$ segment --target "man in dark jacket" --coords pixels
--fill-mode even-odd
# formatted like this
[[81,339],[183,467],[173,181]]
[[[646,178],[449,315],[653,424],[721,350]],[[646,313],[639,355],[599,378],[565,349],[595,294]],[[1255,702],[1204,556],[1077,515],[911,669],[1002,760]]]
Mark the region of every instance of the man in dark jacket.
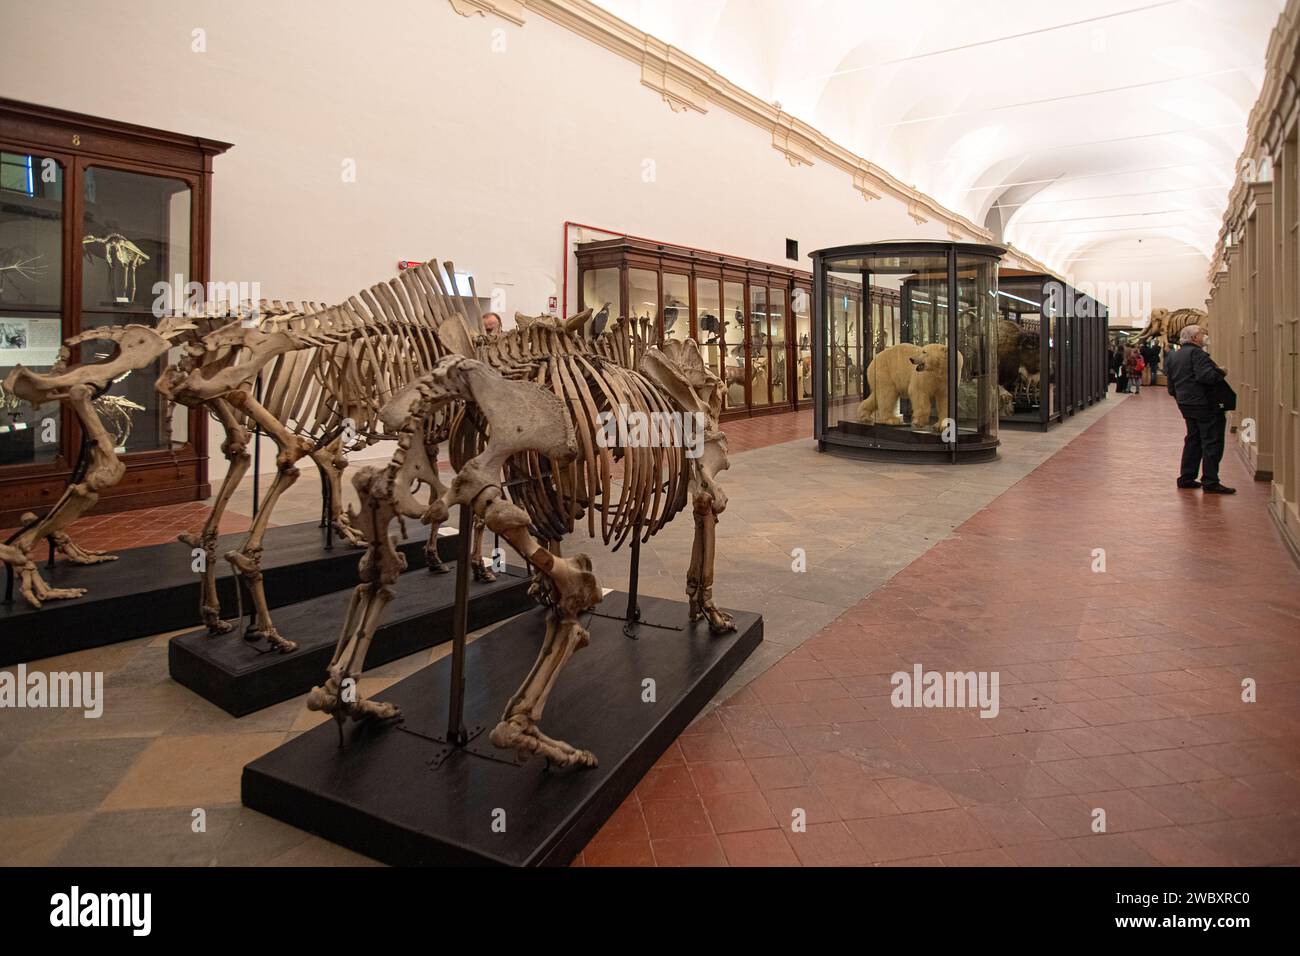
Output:
[[[1189,325],[1180,332],[1180,349],[1166,360],[1165,367],[1169,393],[1175,397],[1186,424],[1186,434],[1177,484],[1179,488],[1202,487],[1203,492],[1215,494],[1234,494],[1236,490],[1219,483],[1219,467],[1224,449],[1226,414],[1211,395],[1211,389],[1226,378],[1224,371],[1216,365],[1204,350],[1206,332],[1201,326]],[[1201,480],[1196,480],[1199,467]]]
[[1146,384],[1156,385],[1156,376],[1161,356],[1159,346],[1153,341],[1148,341],[1140,350],[1146,366]]

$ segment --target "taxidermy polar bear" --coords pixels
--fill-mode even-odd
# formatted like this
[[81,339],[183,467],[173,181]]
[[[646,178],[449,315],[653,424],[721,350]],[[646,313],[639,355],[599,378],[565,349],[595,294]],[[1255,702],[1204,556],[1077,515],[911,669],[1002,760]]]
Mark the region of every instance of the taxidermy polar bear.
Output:
[[858,421],[865,424],[882,424],[897,425],[902,424],[898,406],[900,396],[909,395],[915,367],[910,360],[921,357],[922,348],[909,343],[901,343],[884,349],[875,355],[869,364],[866,373],[870,394],[859,406]]
[[[935,405],[936,423],[947,414],[947,372],[948,350],[946,345],[934,344],[921,347],[908,343],[901,343],[883,350],[873,358],[867,369],[867,380],[872,393],[859,405],[858,422],[870,424],[903,424],[897,408],[900,396],[906,393],[912,404],[912,426],[916,428],[929,426],[931,418],[931,407]],[[962,364],[961,352],[957,356],[959,378]]]

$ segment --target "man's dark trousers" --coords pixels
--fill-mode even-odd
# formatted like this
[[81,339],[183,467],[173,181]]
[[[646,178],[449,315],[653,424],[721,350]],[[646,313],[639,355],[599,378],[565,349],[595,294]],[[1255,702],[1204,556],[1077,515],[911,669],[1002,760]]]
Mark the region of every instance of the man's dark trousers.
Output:
[[1220,409],[1207,406],[1185,405],[1179,404],[1179,408],[1185,420],[1186,434],[1181,462],[1180,481],[1186,483],[1197,479],[1199,467],[1203,485],[1215,485],[1219,483],[1219,468],[1224,450],[1226,416]]

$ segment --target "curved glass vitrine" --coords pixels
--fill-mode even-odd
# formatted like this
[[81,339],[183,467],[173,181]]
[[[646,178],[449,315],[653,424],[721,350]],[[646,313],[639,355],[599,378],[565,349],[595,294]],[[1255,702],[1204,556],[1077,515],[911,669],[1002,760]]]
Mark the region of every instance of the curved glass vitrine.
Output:
[[927,241],[898,241],[839,247],[814,252],[813,343],[814,428],[819,450],[839,450],[865,457],[892,458],[928,457],[951,461],[986,460],[996,456],[999,417],[1003,406],[998,383],[997,319],[997,266],[1004,249],[993,245]]

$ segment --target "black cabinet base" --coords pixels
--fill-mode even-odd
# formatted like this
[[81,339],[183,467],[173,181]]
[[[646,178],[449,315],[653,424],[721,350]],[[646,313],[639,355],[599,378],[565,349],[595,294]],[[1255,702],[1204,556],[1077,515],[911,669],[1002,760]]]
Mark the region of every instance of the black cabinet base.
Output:
[[[0,667],[194,626],[199,623],[200,579],[192,567],[191,549],[179,541],[121,551],[118,561],[92,566],[75,566],[60,560],[51,571],[41,566],[41,574],[52,587],[85,587],[88,593],[76,599],[50,601],[38,609],[30,607],[15,590],[13,604],[0,604]],[[332,550],[325,549],[325,532],[314,521],[272,528],[267,532],[263,557],[264,585],[270,607],[279,607],[356,585],[362,549],[352,547],[336,536]],[[428,529],[415,523],[415,533],[398,543],[410,569],[423,569]],[[224,615],[236,614],[235,582],[228,564],[223,559],[217,585]],[[438,538],[439,555],[445,560],[455,559],[458,535],[453,532]],[[217,555],[240,548],[247,534],[237,533],[219,537]]]
[[[441,745],[428,737],[446,732],[450,655],[394,685],[378,697],[402,707],[402,724],[386,726],[348,724],[342,748],[333,721],[300,735],[246,766],[241,780],[244,805],[393,865],[564,865],[572,860],[762,639],[762,616],[736,612],[737,632],[713,636],[704,622],[688,623],[685,603],[647,597],[640,599],[644,621],[682,628],[640,626],[636,641],[624,636],[620,619],[593,615],[585,622],[591,644],[575,653],[559,676],[540,722],[544,733],[596,753],[600,766],[584,770],[556,770],[538,756],[519,764],[485,739],[532,665],[545,633],[545,618],[540,609],[524,614],[467,646],[464,725],[485,728],[466,751],[457,751],[435,766]],[[627,594],[612,591],[598,609],[616,615],[626,606]]]
[[[237,631],[213,637],[204,628],[173,637],[169,643],[169,669],[172,678],[237,718],[308,691],[324,681],[353,592],[351,587],[281,608],[273,615],[278,632],[299,644],[297,651],[284,655],[273,650],[265,641],[245,642]],[[366,664],[373,668],[451,639],[456,577],[453,564],[451,574],[432,574],[422,569],[402,575],[369,651]],[[469,582],[469,630],[489,626],[535,606],[527,592],[529,581],[524,568],[510,568],[493,583]]]

